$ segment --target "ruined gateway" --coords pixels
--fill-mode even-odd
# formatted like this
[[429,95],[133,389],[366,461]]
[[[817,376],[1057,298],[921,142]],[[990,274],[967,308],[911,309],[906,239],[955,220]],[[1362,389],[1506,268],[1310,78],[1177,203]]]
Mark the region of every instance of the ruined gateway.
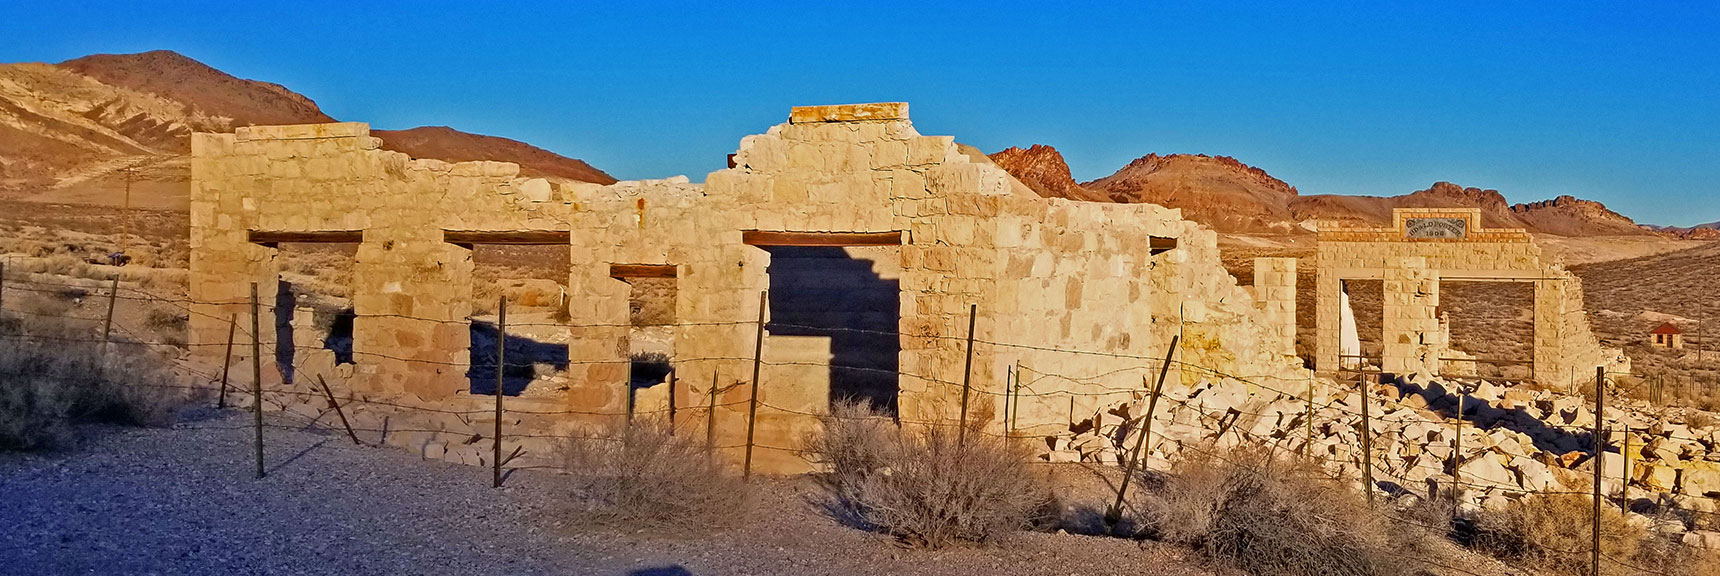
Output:
[[[797,473],[809,467],[793,450],[835,396],[864,396],[889,403],[903,421],[952,421],[958,416],[964,378],[972,383],[971,417],[992,433],[1064,435],[1073,423],[1135,398],[1174,338],[1183,384],[1218,374],[1257,386],[1301,391],[1316,377],[1295,354],[1295,260],[1261,259],[1252,289],[1241,286],[1220,264],[1215,234],[1170,209],[1148,204],[1100,204],[1039,197],[972,149],[914,130],[903,103],[794,107],[787,122],[742,139],[729,168],[710,173],[701,185],[682,177],[601,185],[520,177],[513,163],[418,160],[383,149],[362,123],[251,127],[193,137],[191,220],[191,348],[198,358],[219,365],[233,316],[246,334],[253,282],[268,306],[277,290],[279,242],[359,242],[354,271],[351,363],[308,340],[310,329],[292,332],[299,346],[291,376],[265,361],[266,404],[313,414],[320,412],[319,381],[364,400],[347,407],[357,426],[391,429],[386,440],[433,458],[488,464],[493,397],[473,393],[468,377],[473,244],[567,245],[568,387],[553,394],[507,399],[508,451],[543,456],[543,436],[568,434],[663,406],[636,405],[628,380],[629,278],[674,278],[672,409],[702,427],[712,406],[717,446],[738,456],[746,423],[752,361],[761,302],[769,308],[757,426],[760,470]],[[1329,370],[1336,324],[1328,321],[1332,282],[1359,275],[1387,279],[1389,300],[1423,298],[1447,262],[1411,249],[1365,271],[1341,257],[1372,258],[1370,245],[1321,244],[1320,368]],[[1604,354],[1586,332],[1568,273],[1546,292],[1551,333],[1536,339],[1558,370]],[[842,286],[869,292],[866,318],[832,313],[818,278],[839,267]],[[1387,307],[1388,329],[1421,339],[1431,300]],[[1411,372],[1438,368],[1409,360],[1430,353],[1405,344],[1388,354],[1389,369]],[[1539,275],[1545,268],[1529,249],[1508,248],[1513,267]],[[1467,244],[1440,241],[1438,252],[1465,262]],[[975,313],[971,373],[966,372],[969,311]],[[262,322],[259,341],[275,342],[274,323]],[[232,365],[246,366],[249,348],[239,346]]]

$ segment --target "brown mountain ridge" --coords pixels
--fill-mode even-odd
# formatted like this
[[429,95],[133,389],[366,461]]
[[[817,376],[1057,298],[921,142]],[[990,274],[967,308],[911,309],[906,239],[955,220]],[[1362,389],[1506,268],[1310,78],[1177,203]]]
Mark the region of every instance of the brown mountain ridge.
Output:
[[[314,101],[279,84],[238,78],[170,50],[132,54],[99,54],[54,64],[36,63],[0,64],[0,196],[59,202],[117,204],[115,193],[131,181],[137,206],[181,209],[189,188],[189,134],[199,131],[228,132],[239,126],[335,122]],[[405,130],[374,130],[386,148],[417,157],[450,161],[495,160],[520,163],[522,175],[556,177],[607,184],[616,179],[589,164],[514,140],[463,132],[445,127],[422,127]]]
[[1521,228],[1537,233],[1564,236],[1654,235],[1661,232],[1647,229],[1600,203],[1568,196],[1537,202],[1511,205],[1499,191],[1438,182],[1423,190],[1396,196],[1301,195],[1296,188],[1258,168],[1230,157],[1195,154],[1147,154],[1106,177],[1080,184],[1071,179],[1065,159],[1052,146],[1034,145],[1026,149],[1012,147],[991,155],[992,160],[1042,196],[1113,202],[1148,202],[1182,210],[1186,217],[1203,223],[1219,232],[1233,234],[1308,234],[1314,221],[1331,220],[1378,224],[1389,224],[1394,207],[1480,207],[1485,227]]

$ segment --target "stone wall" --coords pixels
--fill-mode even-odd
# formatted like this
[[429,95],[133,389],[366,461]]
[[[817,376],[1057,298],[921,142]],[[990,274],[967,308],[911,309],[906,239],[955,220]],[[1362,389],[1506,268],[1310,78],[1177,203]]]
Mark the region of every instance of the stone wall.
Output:
[[[1619,350],[1602,348],[1590,330],[1582,305],[1580,280],[1549,255],[1544,255],[1527,232],[1516,229],[1482,229],[1479,209],[1451,208],[1395,209],[1393,228],[1352,227],[1330,222],[1321,222],[1317,259],[1318,325],[1316,368],[1327,372],[1339,367],[1340,294],[1344,279],[1379,279],[1384,281],[1384,354],[1379,360],[1384,371],[1400,374],[1437,373],[1442,370],[1440,359],[1449,349],[1436,312],[1439,302],[1440,278],[1533,283],[1535,287],[1534,321],[1535,325],[1534,362],[1535,379],[1544,385],[1565,387],[1602,365],[1616,371],[1628,371],[1628,361]],[[1411,231],[1411,222],[1432,221],[1456,224],[1421,235]]]
[[1294,355],[1297,334],[1296,319],[1297,281],[1297,258],[1255,258],[1254,263],[1254,295],[1261,308],[1261,319],[1274,344],[1273,351],[1283,355]]
[[[702,426],[711,415],[721,450],[738,458],[746,432],[760,306],[773,281],[771,236],[815,243],[860,237],[888,256],[870,256],[878,281],[897,290],[894,326],[870,309],[861,326],[829,326],[830,335],[805,332],[773,317],[777,333],[764,335],[754,462],[762,471],[791,472],[810,469],[795,449],[831,403],[833,376],[846,369],[840,329],[872,335],[869,346],[896,344],[895,410],[905,422],[949,422],[959,418],[966,381],[970,420],[990,433],[1061,435],[1102,408],[1140,393],[1168,352],[1176,360],[1174,383],[1186,385],[1220,374],[1257,385],[1303,386],[1312,378],[1285,344],[1294,268],[1274,267],[1265,312],[1220,264],[1215,234],[1172,210],[1149,204],[1097,204],[1038,197],[988,160],[955,144],[951,137],[919,135],[900,103],[794,108],[788,122],[742,139],[731,168],[710,173],[701,185],[682,177],[599,185],[520,179],[514,165],[489,162],[450,164],[383,151],[362,124],[246,128],[233,135],[199,134],[194,141],[192,296],[201,303],[193,325],[193,348],[206,359],[219,352],[225,326],[212,319],[242,312],[251,281],[273,295],[274,248],[251,242],[249,233],[362,233],[355,278],[355,365],[337,365],[315,350],[303,359],[320,367],[295,378],[301,392],[312,375],[373,402],[352,408],[361,423],[392,418],[396,440],[428,455],[476,463],[486,461],[490,398],[465,392],[471,262],[469,249],[445,241],[448,231],[567,231],[570,257],[568,387],[558,393],[508,400],[510,430],[543,435],[571,434],[624,416],[629,404],[629,285],[617,268],[640,264],[674,272],[674,394],[677,416]],[[283,405],[316,411],[275,376]],[[965,373],[970,310],[974,313],[972,369]],[[856,306],[883,309],[873,285]],[[822,288],[872,283],[855,276]],[[858,316],[802,315],[816,323]],[[780,268],[778,290],[795,289]]]
[[[251,283],[257,283],[263,307],[259,339],[266,354],[271,354],[275,337],[273,306],[278,282],[277,248],[249,241],[251,233],[302,232],[360,236],[352,288],[355,365],[335,366],[332,351],[307,346],[296,351],[300,366],[289,383],[272,361],[264,361],[264,382],[275,395],[274,406],[304,406],[316,392],[319,375],[333,386],[400,405],[453,410],[487,401],[466,396],[472,263],[470,249],[444,242],[444,230],[565,230],[567,205],[554,196],[557,185],[543,179],[519,179],[517,165],[495,162],[446,163],[384,150],[363,123],[238,128],[235,134],[196,134],[193,139],[191,218],[190,348],[198,358],[219,364],[230,316],[240,318],[240,342],[247,340]],[[236,347],[234,374],[248,376],[249,347]],[[468,426],[445,426],[441,418],[428,418],[427,429],[469,434]],[[408,444],[415,433],[402,433],[395,440]],[[373,420],[361,414],[359,419],[380,426],[380,416]]]

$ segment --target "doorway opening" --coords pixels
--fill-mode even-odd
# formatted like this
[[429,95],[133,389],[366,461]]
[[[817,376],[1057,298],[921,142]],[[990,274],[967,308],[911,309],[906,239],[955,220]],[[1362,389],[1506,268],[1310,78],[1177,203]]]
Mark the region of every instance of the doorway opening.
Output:
[[1378,279],[1343,279],[1342,284],[1342,298],[1348,307],[1340,310],[1340,325],[1342,334],[1340,366],[1349,369],[1378,369],[1382,363],[1384,348],[1384,317],[1383,306],[1384,282]]
[[899,392],[900,342],[900,246],[762,246],[769,254],[769,321],[765,328],[771,336],[772,361],[827,364],[829,403],[864,402],[892,415],[897,412]]
[[279,271],[276,294],[259,296],[272,306],[276,335],[274,349],[276,364],[285,382],[293,383],[299,369],[308,360],[307,355],[324,350],[333,353],[333,364],[350,364],[354,362],[352,344],[354,311],[351,294],[358,242],[283,242],[274,244]]
[[1452,376],[1519,381],[1532,380],[1534,371],[1534,284],[1527,282],[1470,280],[1454,280],[1447,278],[1440,282],[1440,305],[1437,312],[1449,351],[1442,359],[1442,372]]

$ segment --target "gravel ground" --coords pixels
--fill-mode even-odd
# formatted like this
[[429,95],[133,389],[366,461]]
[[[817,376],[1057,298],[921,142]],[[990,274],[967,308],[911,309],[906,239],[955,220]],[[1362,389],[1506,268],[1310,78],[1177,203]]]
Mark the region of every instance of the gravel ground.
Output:
[[632,533],[569,525],[559,511],[557,475],[545,471],[517,470],[502,489],[491,489],[490,470],[424,460],[395,449],[353,446],[346,438],[321,431],[267,429],[267,478],[255,480],[250,432],[245,415],[204,413],[172,429],[102,429],[74,451],[48,455],[0,455],[0,574],[616,574],[662,576],[697,574],[1058,574],[1205,575],[1175,549],[1117,539],[1063,534],[1023,534],[999,546],[931,552],[901,549],[885,538],[846,527],[816,511],[814,487],[804,478],[764,481],[749,520],[722,531],[684,534]]

